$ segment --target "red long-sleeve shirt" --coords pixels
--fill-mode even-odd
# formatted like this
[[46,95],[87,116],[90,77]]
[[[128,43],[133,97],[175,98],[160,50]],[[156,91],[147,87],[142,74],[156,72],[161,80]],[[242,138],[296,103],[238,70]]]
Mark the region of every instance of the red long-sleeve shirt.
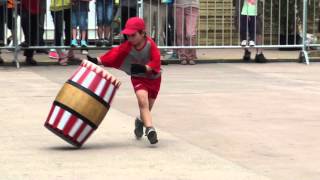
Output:
[[[128,75],[140,77],[146,77],[151,79],[155,79],[161,75],[161,69],[160,52],[155,43],[151,38],[147,37],[144,47],[139,50],[135,49],[131,43],[127,41],[123,43],[119,46],[112,49],[100,57],[101,62],[104,66],[116,68],[122,70],[128,74]],[[144,74],[146,73],[136,74],[131,74],[131,64],[135,64],[148,65],[152,69],[152,73]]]

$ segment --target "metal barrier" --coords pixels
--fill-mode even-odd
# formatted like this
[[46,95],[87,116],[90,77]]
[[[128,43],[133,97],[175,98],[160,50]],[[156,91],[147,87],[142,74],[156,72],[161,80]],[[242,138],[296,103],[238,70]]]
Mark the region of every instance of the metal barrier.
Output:
[[[316,30],[315,26],[319,20],[316,16],[319,0],[279,0],[263,1],[257,0],[257,15],[245,16],[246,12],[243,7],[244,0],[200,0],[200,4],[189,9],[178,4],[179,0],[172,4],[168,3],[168,0],[112,0],[113,9],[112,16],[117,18],[112,18],[117,27],[113,27],[110,34],[110,38],[112,45],[116,45],[124,39],[120,36],[117,36],[124,25],[126,16],[133,16],[137,15],[146,19],[147,31],[149,34],[157,43],[160,49],[174,49],[178,51],[181,49],[215,49],[220,48],[240,49],[253,48],[248,44],[241,46],[242,40],[251,40],[255,42],[254,47],[258,49],[295,48],[301,49],[300,59],[305,63],[309,64],[308,48],[316,48],[320,46],[317,42],[310,41],[307,32],[313,32],[310,34],[315,34]],[[0,18],[0,22],[4,25],[11,17],[11,26],[7,23],[2,40],[5,46],[0,47],[0,49],[4,49],[13,50],[15,63],[19,67],[18,55],[21,50],[50,49],[71,49],[70,44],[72,37],[67,37],[68,35],[62,35],[59,41],[54,36],[54,24],[56,16],[49,12],[50,4],[50,0],[45,1],[37,0],[33,1],[29,0],[21,0],[22,4],[19,4],[16,0],[9,13],[9,8],[0,8],[0,12],[7,18],[2,22]],[[96,3],[90,2],[89,22],[86,40],[97,40],[101,37],[96,18]],[[33,7],[35,2],[40,13],[34,17],[27,13],[24,8],[26,2]],[[196,18],[196,26],[191,26],[184,20],[187,16],[190,18]],[[109,47],[97,47],[96,44],[91,44],[86,49],[105,49]],[[8,40],[12,41],[12,45],[8,45]],[[195,34],[191,29],[196,28]],[[63,44],[63,40],[70,41]],[[64,30],[67,25],[62,25]],[[68,15],[62,14],[63,18]],[[72,17],[68,17],[70,22]],[[6,39],[11,35],[12,38]],[[61,0],[68,2],[69,0]],[[308,15],[308,10],[311,11]]]

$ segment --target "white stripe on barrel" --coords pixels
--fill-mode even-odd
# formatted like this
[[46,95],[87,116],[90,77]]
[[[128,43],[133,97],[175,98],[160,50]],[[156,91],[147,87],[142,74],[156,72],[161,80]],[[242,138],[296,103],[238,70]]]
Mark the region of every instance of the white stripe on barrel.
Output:
[[91,130],[92,128],[88,125],[87,124],[85,128],[81,133],[80,135],[77,139],[77,140],[79,143],[82,142],[85,137],[87,137],[87,136]]
[[83,87],[88,88],[92,82],[94,78],[96,75],[96,73],[92,71],[90,71],[90,72],[87,76],[83,83],[82,84]]
[[111,103],[109,102],[115,87],[113,84],[110,84],[110,85],[106,93],[106,94],[103,99],[108,103]]
[[63,130],[65,126],[69,120],[71,116],[71,113],[67,111],[64,111],[64,113],[59,123],[58,124],[57,128],[61,130]]
[[51,125],[53,125],[56,119],[58,113],[60,109],[60,107],[56,106],[55,106],[54,110],[50,118],[49,123]]
[[70,138],[71,137],[75,137],[74,136],[79,129],[83,122],[82,120],[78,118],[76,121],[76,122],[69,133]]
[[104,87],[106,83],[106,80],[104,79],[102,79],[99,83],[98,87],[96,88],[95,93],[95,95],[96,93],[99,97],[100,95],[101,94]]
[[73,77],[72,81],[77,82],[79,80],[86,70],[86,68],[82,67],[78,73]]

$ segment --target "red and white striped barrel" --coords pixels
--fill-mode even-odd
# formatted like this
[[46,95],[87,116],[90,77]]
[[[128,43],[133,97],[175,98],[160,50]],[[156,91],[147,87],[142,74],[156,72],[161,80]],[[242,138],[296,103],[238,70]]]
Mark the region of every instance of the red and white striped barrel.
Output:
[[77,70],[65,84],[58,94],[52,106],[44,126],[54,133],[70,143],[80,148],[88,138],[99,125],[109,109],[116,92],[120,85],[120,82],[112,75],[100,67],[88,61],[84,60]]

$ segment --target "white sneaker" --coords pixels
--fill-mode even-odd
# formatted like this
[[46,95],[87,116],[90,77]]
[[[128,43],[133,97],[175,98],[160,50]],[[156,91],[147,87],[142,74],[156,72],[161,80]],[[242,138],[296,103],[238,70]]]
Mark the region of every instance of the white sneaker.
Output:
[[243,40],[241,43],[241,46],[247,46],[247,40]]
[[251,40],[250,42],[249,40],[249,46],[255,46],[255,42]]

